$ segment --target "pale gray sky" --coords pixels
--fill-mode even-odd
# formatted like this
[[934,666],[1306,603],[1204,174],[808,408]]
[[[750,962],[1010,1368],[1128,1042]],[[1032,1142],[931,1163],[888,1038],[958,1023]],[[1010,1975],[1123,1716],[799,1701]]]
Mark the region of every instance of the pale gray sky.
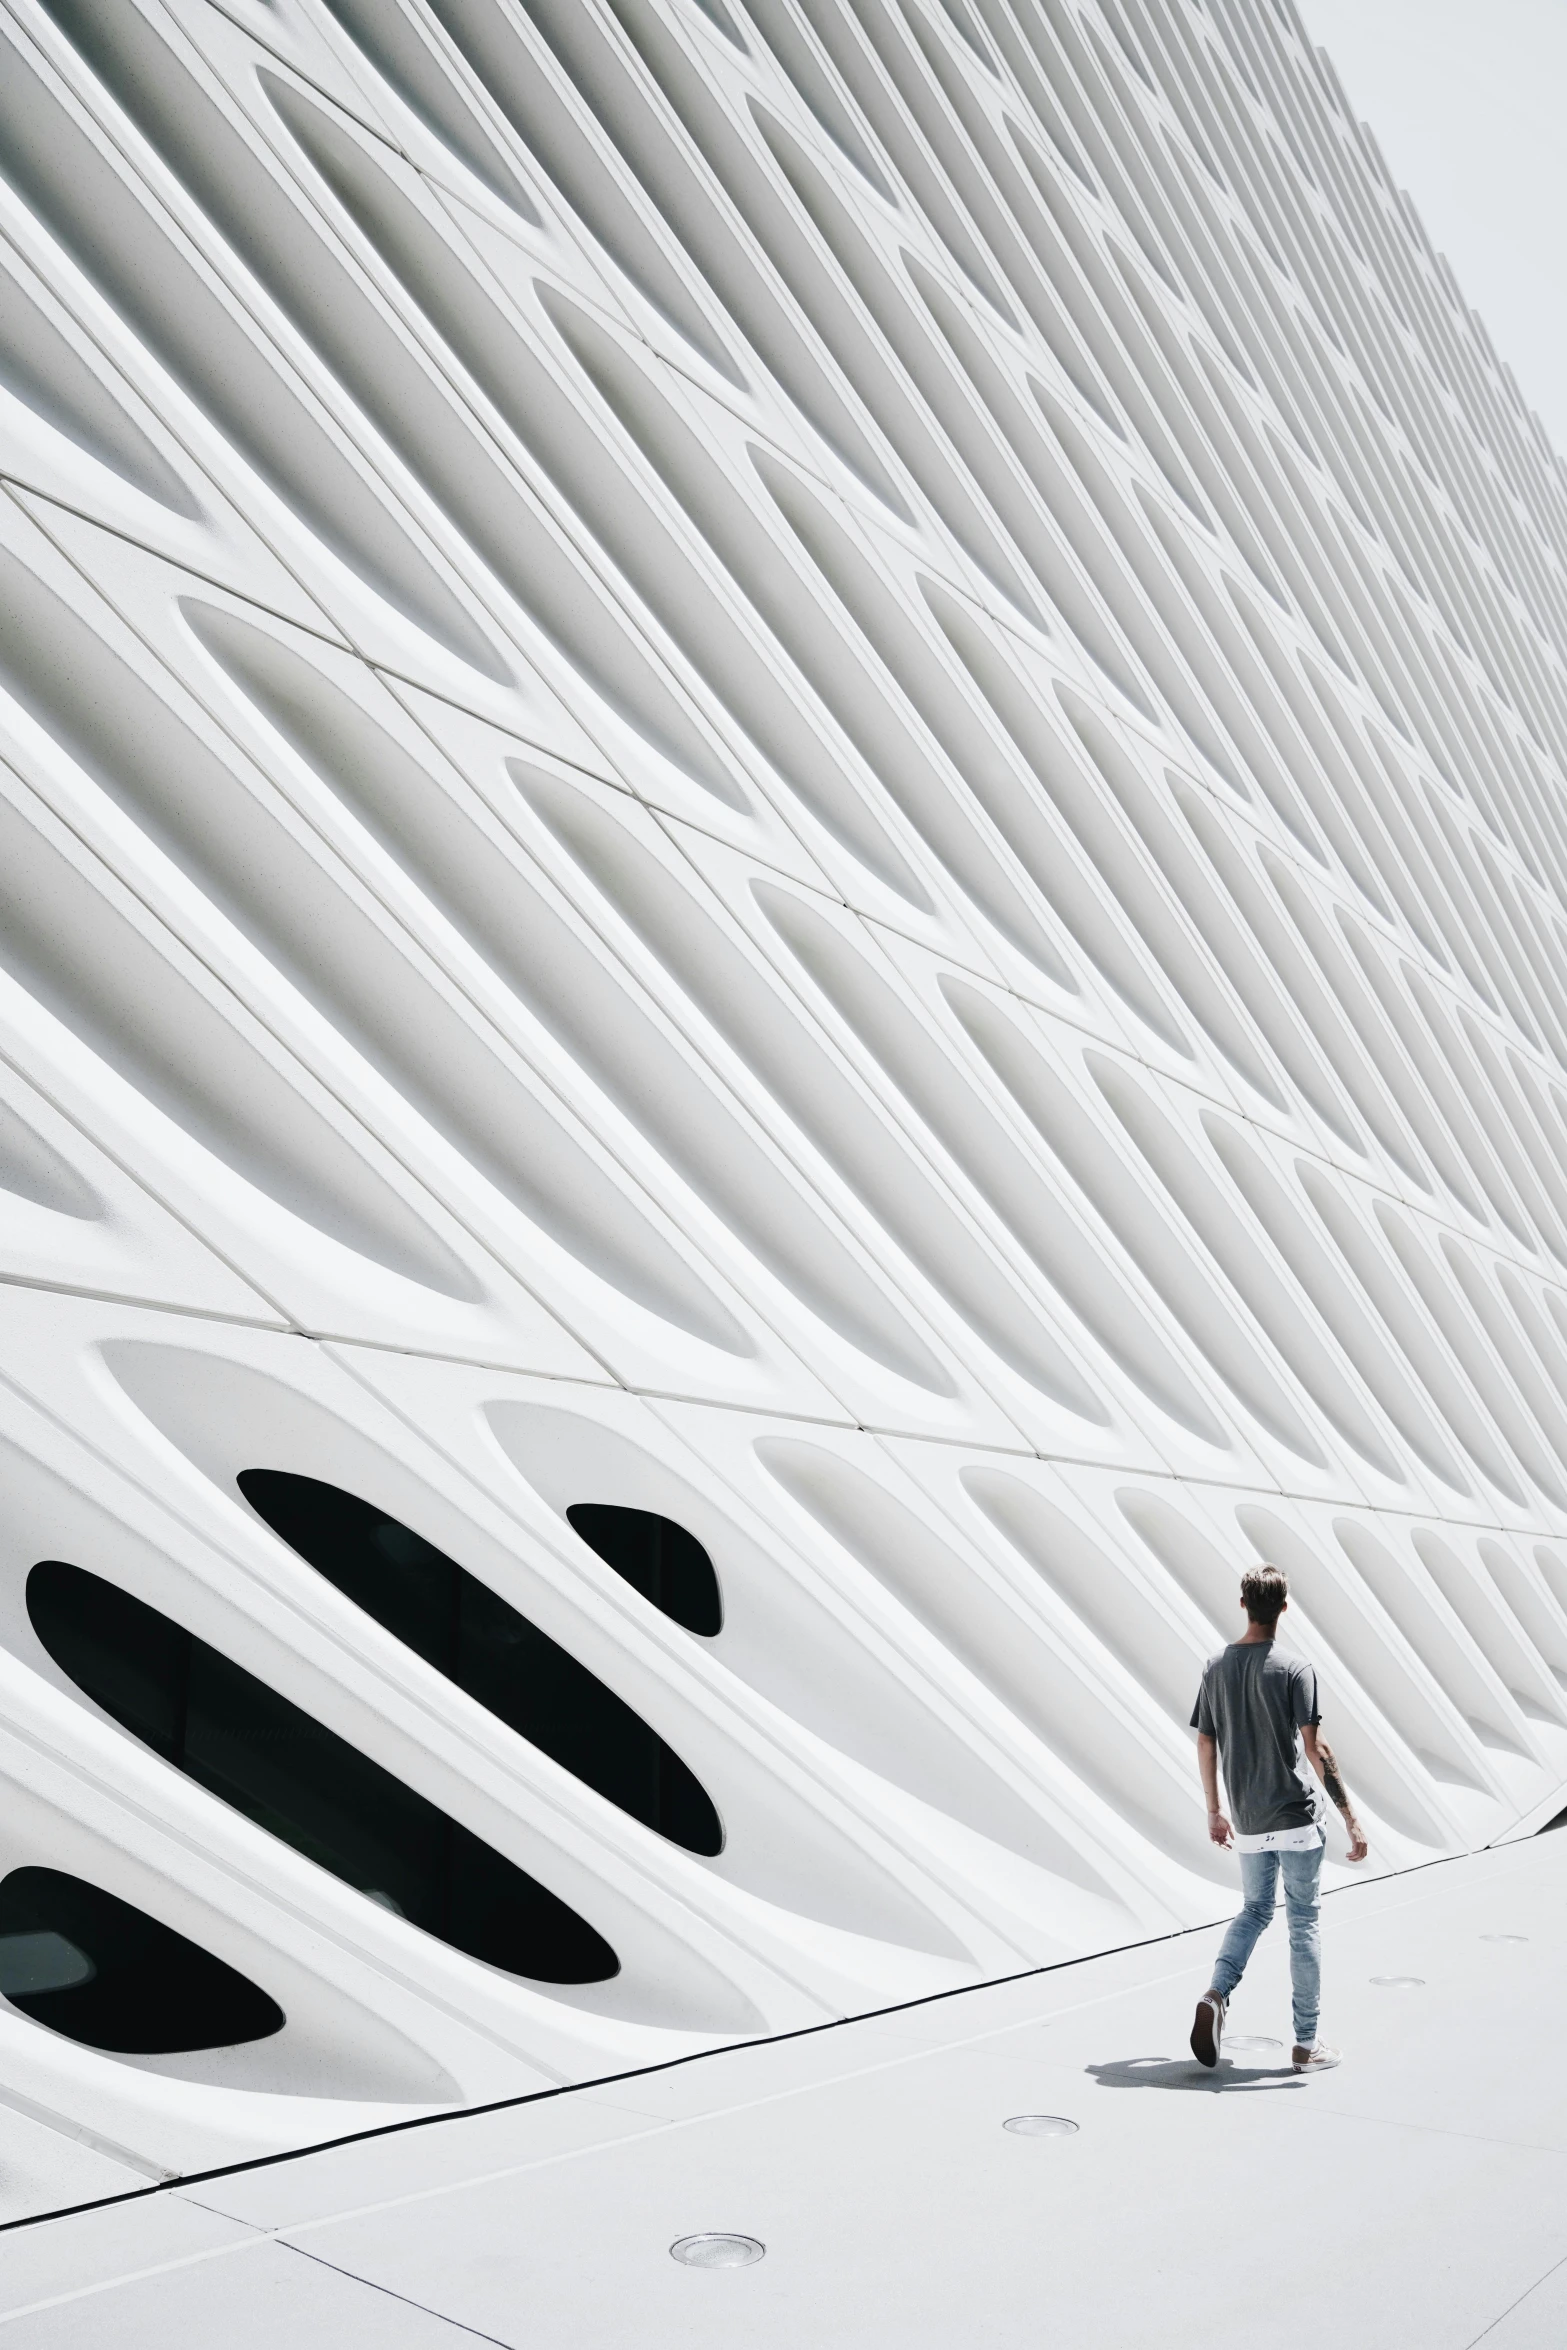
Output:
[[1538,411],[1559,455],[1567,459],[1567,0],[1297,0],[1309,33],[1330,54],[1356,116],[1371,125],[1394,180],[1411,194],[1434,245],[1449,257],[1467,301],[1483,318],[1499,356],[1512,367],[1527,402]]

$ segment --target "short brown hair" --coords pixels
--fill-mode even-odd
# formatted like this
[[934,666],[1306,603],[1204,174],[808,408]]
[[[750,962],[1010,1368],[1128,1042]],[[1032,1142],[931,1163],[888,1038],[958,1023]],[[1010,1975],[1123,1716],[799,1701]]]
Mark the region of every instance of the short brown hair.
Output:
[[1241,1598],[1249,1621],[1273,1626],[1288,1599],[1288,1584],[1283,1572],[1273,1565],[1262,1565],[1245,1571],[1241,1585]]

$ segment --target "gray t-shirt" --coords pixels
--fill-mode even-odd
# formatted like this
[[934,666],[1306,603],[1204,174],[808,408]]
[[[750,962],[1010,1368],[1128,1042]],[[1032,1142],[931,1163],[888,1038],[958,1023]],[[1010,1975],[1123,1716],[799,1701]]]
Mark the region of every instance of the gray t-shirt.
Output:
[[1217,1740],[1234,1829],[1242,1836],[1308,1827],[1320,1817],[1314,1777],[1305,1755],[1299,1730],[1320,1720],[1314,1668],[1270,1642],[1235,1642],[1206,1663],[1191,1726]]

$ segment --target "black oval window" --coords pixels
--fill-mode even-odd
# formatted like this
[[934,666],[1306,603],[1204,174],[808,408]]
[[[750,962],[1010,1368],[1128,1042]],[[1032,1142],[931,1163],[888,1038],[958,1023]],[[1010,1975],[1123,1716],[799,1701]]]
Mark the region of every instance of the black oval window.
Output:
[[247,1469],[236,1480],[247,1501],[280,1537],[374,1619],[518,1733],[617,1806],[691,1852],[710,1857],[722,1850],[723,1834],[717,1811],[695,1775],[650,1726],[590,1671],[492,1591],[421,1537],[360,1498],[324,1482],[287,1472]]
[[706,1550],[686,1529],[658,1514],[616,1505],[584,1503],[570,1506],[565,1514],[574,1531],[613,1569],[662,1612],[689,1631],[709,1638],[722,1630],[722,1606],[716,1573]]
[[287,2019],[275,2001],[236,1970],[143,1911],[87,1881],[49,1868],[28,1866],[14,1870],[0,1882],[0,1995],[25,2014],[75,2042],[102,2051],[127,2054],[185,2053],[253,2041],[277,2033]]
[[519,1976],[565,1984],[604,1980],[619,1972],[617,1956],[600,1934],[555,1895],[369,1758],[227,1658],[119,1587],[72,1565],[50,1561],[33,1567],[25,1589],[29,1617],[45,1649],[85,1694],[161,1756],[258,1824],[376,1901],[469,1955]]

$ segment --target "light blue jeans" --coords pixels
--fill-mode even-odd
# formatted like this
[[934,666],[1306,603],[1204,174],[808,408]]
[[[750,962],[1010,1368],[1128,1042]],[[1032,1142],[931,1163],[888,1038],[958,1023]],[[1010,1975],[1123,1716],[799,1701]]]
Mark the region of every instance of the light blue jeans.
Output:
[[1289,1939],[1295,2045],[1309,2048],[1316,2040],[1320,2000],[1320,1911],[1319,1888],[1323,1849],[1320,1841],[1314,1850],[1239,1854],[1245,1905],[1227,1929],[1212,1976],[1212,1987],[1228,1999],[1240,1980],[1259,1937],[1270,1925],[1276,1906],[1278,1878],[1282,1870]]

